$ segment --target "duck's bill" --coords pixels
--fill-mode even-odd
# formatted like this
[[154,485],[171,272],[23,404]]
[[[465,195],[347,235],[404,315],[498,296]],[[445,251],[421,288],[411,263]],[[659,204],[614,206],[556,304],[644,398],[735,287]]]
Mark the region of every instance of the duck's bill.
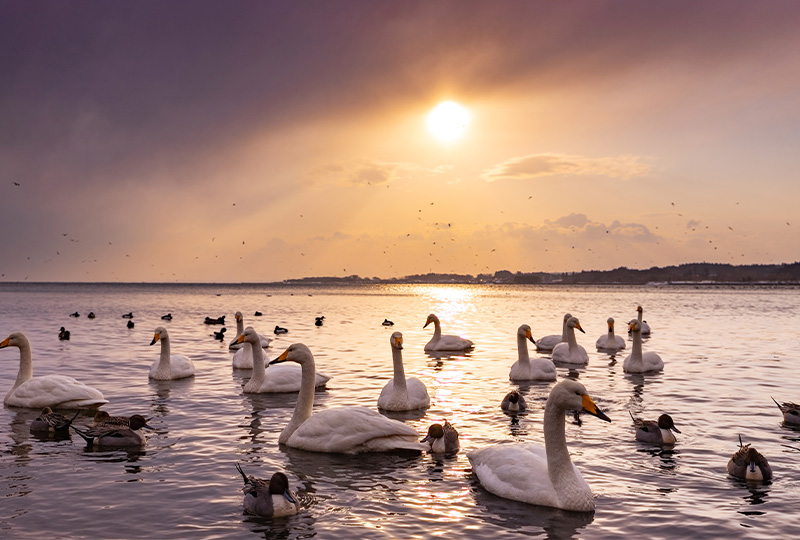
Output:
[[287,361],[288,353],[288,349],[286,349],[280,356],[270,362],[269,361],[269,365],[280,363]]
[[680,434],[681,432],[678,428],[673,425],[670,429],[675,432]]
[[611,422],[610,418],[605,415],[595,404],[590,396],[586,395],[582,395],[582,401],[583,411],[584,411],[604,421]]

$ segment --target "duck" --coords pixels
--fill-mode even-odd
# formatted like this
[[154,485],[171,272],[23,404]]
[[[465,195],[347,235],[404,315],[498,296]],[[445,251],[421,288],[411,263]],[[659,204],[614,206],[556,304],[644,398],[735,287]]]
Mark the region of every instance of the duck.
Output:
[[679,429],[675,426],[672,417],[668,414],[661,414],[657,421],[637,419],[629,412],[634,423],[635,429],[635,437],[637,441],[659,444],[674,445],[677,440],[673,432],[677,433],[681,433]]
[[112,416],[106,411],[98,410],[93,419],[92,428],[107,427],[115,426],[116,427],[130,427],[130,417],[124,416]]
[[433,322],[434,326],[434,334],[430,341],[424,347],[424,351],[465,351],[473,348],[473,342],[455,335],[442,335],[441,330],[440,322],[438,318],[435,314],[430,314],[427,318],[424,328]]
[[[243,389],[243,393],[280,393],[297,392],[301,391],[302,371],[300,365],[290,364],[275,365],[266,369],[263,349],[257,345],[260,337],[252,327],[248,327],[239,339],[247,346],[236,353],[247,352],[251,356],[253,374]],[[323,373],[314,372],[314,389],[324,387],[331,378]]]
[[740,447],[731,457],[727,465],[727,471],[730,475],[747,481],[762,482],[766,482],[772,480],[772,470],[766,458],[755,449],[750,444],[742,445],[740,436]]
[[551,507],[572,511],[594,511],[595,502],[590,488],[578,469],[571,461],[565,435],[565,413],[570,410],[583,411],[610,423],[609,418],[598,408],[581,383],[571,379],[565,379],[554,386],[547,400],[544,415],[544,447],[533,443],[499,444],[470,452],[467,456],[480,483],[488,491],[498,496],[531,504]]
[[195,368],[192,362],[188,357],[181,355],[171,355],[169,334],[165,328],[160,326],[155,329],[153,338],[150,344],[151,346],[160,341],[161,343],[161,350],[159,359],[155,360],[151,366],[149,374],[149,379],[160,380],[172,380],[190,377],[195,375]]
[[[641,330],[641,335],[650,335],[651,331],[649,324],[645,321],[643,321],[643,309],[640,304],[637,308],[637,319],[640,324]],[[631,333],[630,329],[628,333]]]
[[427,448],[418,441],[419,436],[413,428],[399,421],[390,419],[369,408],[361,406],[347,406],[323,409],[312,414],[315,384],[315,364],[313,356],[308,347],[301,343],[295,343],[287,348],[281,355],[270,363],[271,365],[289,361],[299,363],[302,369],[301,387],[294,412],[290,421],[279,436],[278,442],[293,448],[316,452],[354,454],[368,452],[405,451],[422,452]]
[[630,373],[643,373],[661,371],[664,367],[664,362],[656,352],[649,352],[643,353],[642,348],[641,327],[638,320],[634,319],[629,322],[629,329],[632,334],[633,342],[631,354],[626,357],[623,363],[623,371]]
[[213,336],[215,340],[223,341],[224,339],[224,333],[228,330],[224,327],[219,330],[221,331],[213,331],[212,336]]
[[69,340],[70,338],[70,331],[66,330],[63,326],[60,328],[59,335],[58,333],[59,340]]
[[383,326],[393,326],[394,324],[393,322],[387,319],[383,319],[385,320],[381,323],[382,325]]
[[320,317],[315,317],[315,326],[322,326],[325,317],[323,316],[318,316]]
[[551,354],[553,362],[558,362],[576,364],[583,364],[587,363],[589,358],[585,348],[577,343],[574,330],[576,329],[585,334],[577,317],[571,317],[567,322],[567,338],[566,342],[559,343],[553,349]]
[[530,359],[526,340],[531,341],[535,346],[536,342],[532,337],[530,325],[524,324],[518,328],[517,335],[518,360],[511,367],[509,375],[509,379],[513,381],[528,381],[532,380],[547,381],[552,381],[556,379],[556,369],[551,359],[541,358]]
[[389,337],[393,360],[393,379],[386,383],[382,390],[378,399],[378,408],[389,411],[404,411],[426,409],[430,406],[430,398],[425,385],[422,381],[415,377],[405,378],[402,355],[403,337],[401,332],[395,332]]
[[49,407],[44,407],[39,415],[31,422],[30,427],[31,433],[42,433],[53,434],[68,433],[69,427],[74,419],[81,413],[78,410],[71,419],[65,417],[63,414],[55,412]]
[[251,514],[263,517],[282,517],[296,514],[300,509],[300,505],[295,494],[289,488],[288,477],[280,471],[273,474],[269,481],[246,475],[237,462],[236,467],[245,482],[242,489],[244,493],[243,504],[245,511]]
[[69,409],[96,408],[108,402],[100,391],[84,384],[69,376],[55,374],[33,377],[31,345],[23,332],[14,332],[0,343],[0,349],[6,348],[10,346],[17,347],[20,352],[20,366],[16,380],[12,388],[4,397],[4,404],[8,406],[31,408],[51,407],[53,409]]
[[255,311],[254,314],[254,316],[262,316],[263,314],[263,313],[259,311]]
[[[245,325],[244,324],[243,314],[238,310],[235,314],[235,318],[237,326],[237,331],[236,335],[229,344],[229,350],[240,350],[245,347],[245,343],[239,343],[237,340],[244,332]],[[273,339],[262,335],[260,335],[261,343],[261,348],[268,348]],[[250,365],[247,369],[252,369],[252,360],[250,357]]]
[[130,313],[124,314],[123,313],[122,318],[128,319],[132,319],[133,317],[133,316],[132,312],[128,312]]
[[93,313],[95,312],[89,312],[88,316],[86,316],[90,319],[93,319],[97,316]]
[[204,324],[211,325],[224,325],[225,323],[225,315],[215,318],[213,318],[206,316],[204,320]]
[[770,398],[776,403],[783,415],[785,425],[800,426],[800,405],[790,402],[786,402],[778,403],[774,398]]
[[288,329],[276,325],[274,329],[274,334],[278,335],[280,334],[284,334],[288,333]]
[[136,414],[129,417],[129,426],[117,425],[103,425],[85,430],[72,426],[73,430],[77,432],[86,442],[87,446],[91,446],[97,448],[116,448],[121,447],[144,446],[146,442],[146,437],[141,431],[142,428],[153,429],[141,415]]
[[135,325],[135,324],[132,320],[128,320],[126,325],[128,329],[133,329]]
[[513,413],[522,412],[526,411],[527,405],[523,396],[516,390],[512,390],[502,399],[501,406],[502,410]]
[[161,316],[161,319],[164,320],[171,321],[173,317],[170,312],[168,314]]
[[80,316],[79,312],[76,311],[76,312],[71,313],[70,316],[71,317],[78,317]]
[[617,351],[626,348],[625,340],[620,336],[615,335],[614,328],[614,320],[612,316],[607,319],[608,333],[600,336],[596,342],[596,349],[603,351]]
[[459,433],[446,419],[443,425],[438,423],[432,424],[429,428],[426,436],[420,442],[429,444],[428,452],[432,453],[437,453],[454,454],[460,450]]
[[562,332],[559,336],[558,334],[544,336],[536,341],[536,347],[538,352],[551,352],[556,345],[561,342],[566,342],[567,338],[566,333],[567,332],[566,327],[567,321],[573,316],[569,313],[566,313],[563,318],[562,327]]

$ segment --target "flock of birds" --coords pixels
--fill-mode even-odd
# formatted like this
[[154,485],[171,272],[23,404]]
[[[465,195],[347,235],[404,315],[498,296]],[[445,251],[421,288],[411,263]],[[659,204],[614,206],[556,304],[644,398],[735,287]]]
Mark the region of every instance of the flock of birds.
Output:
[[[313,411],[315,391],[325,386],[331,377],[317,371],[312,351],[302,343],[294,343],[268,364],[264,352],[272,340],[245,326],[241,312],[236,312],[237,336],[229,343],[234,368],[252,370],[252,375],[242,388],[244,393],[299,392],[294,413],[277,440],[280,444],[312,452],[355,454],[365,452],[405,451],[456,454],[460,449],[458,432],[448,421],[431,425],[422,440],[414,428],[365,406],[342,406]],[[544,446],[531,443],[501,444],[470,451],[467,456],[479,481],[491,493],[508,499],[574,511],[593,511],[596,505],[590,487],[570,458],[565,435],[565,415],[587,413],[610,423],[610,419],[598,408],[581,382],[566,378],[552,387],[544,411]],[[55,434],[74,430],[91,446],[102,448],[142,446],[147,442],[142,429],[152,429],[141,415],[118,417],[98,409],[91,426],[79,428],[72,424],[82,409],[97,409],[108,402],[100,391],[67,376],[55,374],[33,377],[31,346],[25,334],[16,331],[0,343],[0,348],[17,347],[20,353],[20,369],[15,383],[3,400],[6,406],[42,409],[30,426],[32,432]],[[589,360],[585,349],[576,343],[575,330],[584,332],[577,318],[565,313],[561,334],[534,339],[530,327],[524,323],[517,331],[518,360],[510,367],[509,378],[513,381],[556,381],[555,363],[584,364]],[[430,399],[425,384],[417,377],[406,377],[402,359],[403,335],[395,330],[389,338],[393,364],[393,378],[385,384],[377,399],[378,411],[410,411],[430,408]],[[285,474],[277,471],[269,481],[246,475],[239,463],[235,464],[244,481],[243,508],[249,513],[269,517],[292,515],[301,509]],[[160,354],[149,369],[150,380],[175,380],[193,376],[196,368],[188,357],[172,353],[167,329],[159,325],[150,344],[160,343]],[[656,353],[642,351],[642,334],[651,332],[638,306],[638,317],[627,324],[634,346],[622,365],[625,372],[642,373],[662,370],[665,364]],[[730,458],[727,468],[729,475],[751,481],[769,481],[773,474],[766,458],[740,440],[740,449]],[[632,418],[636,440],[663,445],[675,445],[678,430],[669,414],[662,414],[656,421]],[[473,342],[458,336],[443,334],[438,316],[430,313],[423,328],[433,323],[434,334],[424,348],[427,352],[464,352],[473,349]],[[626,347],[625,341],[614,333],[614,319],[608,318],[608,333],[599,337],[595,345],[599,351],[618,352]],[[525,398],[515,389],[502,399],[501,408],[512,415],[526,410]],[[776,402],[787,425],[800,426],[800,404]],[[552,358],[529,358],[528,341],[540,352],[550,352]],[[53,409],[79,409],[71,419]],[[384,319],[383,326],[393,325]]]

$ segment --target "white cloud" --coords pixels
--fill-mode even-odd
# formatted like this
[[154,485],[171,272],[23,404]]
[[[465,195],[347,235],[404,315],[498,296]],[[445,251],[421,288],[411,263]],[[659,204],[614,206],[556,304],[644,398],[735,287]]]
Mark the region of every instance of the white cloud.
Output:
[[649,173],[650,167],[641,157],[633,156],[627,156],[596,158],[574,155],[550,153],[542,153],[513,158],[500,163],[484,171],[481,175],[488,181],[493,181],[509,179],[525,179],[556,175],[604,176],[616,178],[628,179],[643,176]]
[[331,164],[316,168],[310,172],[310,179],[312,183],[322,183],[344,185],[381,185],[418,175],[423,176],[436,176],[444,174],[452,168],[449,164],[435,167],[426,167],[418,164],[405,162],[389,162],[366,158],[353,160],[347,163],[341,163]]

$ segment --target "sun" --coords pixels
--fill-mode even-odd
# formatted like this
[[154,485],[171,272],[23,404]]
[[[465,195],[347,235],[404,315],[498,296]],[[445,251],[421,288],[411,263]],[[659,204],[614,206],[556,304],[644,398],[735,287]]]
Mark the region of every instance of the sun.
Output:
[[427,120],[428,127],[434,136],[444,141],[452,141],[460,137],[464,132],[469,122],[469,112],[462,106],[452,101],[445,101],[436,106],[429,114]]

